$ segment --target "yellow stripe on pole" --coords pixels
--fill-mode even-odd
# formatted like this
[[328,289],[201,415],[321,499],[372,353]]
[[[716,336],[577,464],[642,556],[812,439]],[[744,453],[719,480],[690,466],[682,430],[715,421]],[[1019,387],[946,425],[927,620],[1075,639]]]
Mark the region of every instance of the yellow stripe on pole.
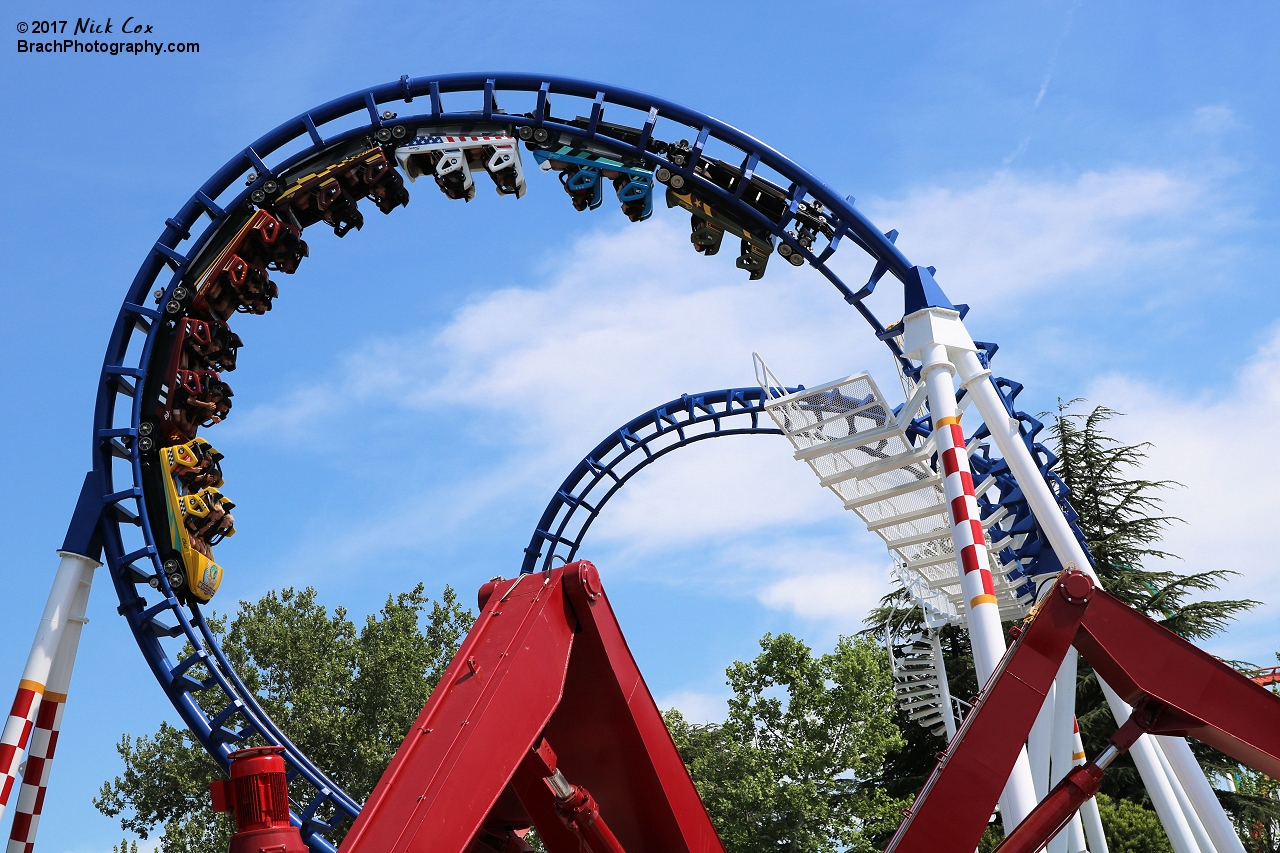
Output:
[[935,424],[935,428],[940,428],[951,425],[960,423],[962,417],[958,416],[949,416],[938,419]]
[[44,700],[60,704],[64,704],[66,702],[67,698],[66,694],[52,692],[52,690],[44,693]]
[[982,594],[971,599],[969,603],[971,607],[975,607],[981,604],[997,604],[997,599],[994,595]]
[[19,690],[23,689],[30,690],[38,694],[43,694],[45,689],[45,685],[35,681],[25,679],[21,679],[19,685]]

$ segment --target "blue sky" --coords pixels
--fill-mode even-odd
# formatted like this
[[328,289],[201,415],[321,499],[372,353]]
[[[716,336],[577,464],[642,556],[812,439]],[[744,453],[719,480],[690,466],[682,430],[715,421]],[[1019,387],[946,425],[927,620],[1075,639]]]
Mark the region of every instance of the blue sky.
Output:
[[[199,55],[144,57],[4,55],[7,196],[0,233],[3,426],[10,443],[0,458],[4,600],[0,686],[16,684],[88,457],[92,397],[107,336],[124,290],[165,219],[231,154],[293,114],[348,91],[400,77],[475,70],[542,71],[605,81],[684,102],[761,137],[848,195],[918,263],[933,264],[952,299],[970,303],[973,336],[1000,342],[999,371],[1026,384],[1023,406],[1033,412],[1078,395],[1129,413],[1116,429],[1127,439],[1154,441],[1150,472],[1186,484],[1169,495],[1170,510],[1187,521],[1168,536],[1185,569],[1230,568],[1242,573],[1227,592],[1269,602],[1211,645],[1218,654],[1264,662],[1276,651],[1280,491],[1263,437],[1280,415],[1280,296],[1275,288],[1278,124],[1277,5],[1079,2],[847,4],[710,3],[662,18],[650,8],[580,3],[348,6],[317,2],[75,8],[40,2],[9,14],[16,20],[138,16],[165,40],[200,41]],[[229,572],[217,602],[224,610],[280,586],[314,584],[325,602],[363,615],[421,579],[434,594],[447,582],[468,598],[488,576],[514,573],[539,512],[570,467],[616,425],[681,393],[752,383],[750,352],[758,349],[786,382],[812,385],[866,368],[893,389],[892,364],[858,318],[817,275],[775,262],[763,282],[749,282],[724,254],[707,260],[692,252],[682,218],[665,210],[635,226],[609,207],[580,214],[527,157],[531,192],[519,202],[483,190],[471,205],[449,202],[429,184],[411,184],[412,204],[342,239],[308,231],[312,251],[268,317],[243,319],[235,414],[216,431],[241,532],[218,551]],[[724,666],[751,655],[762,632],[791,630],[820,648],[853,629],[888,583],[885,552],[774,438],[739,438],[689,448],[635,479],[594,528],[583,554],[597,562],[654,695],[705,720],[722,712]],[[120,771],[113,742],[174,717],[120,620],[104,573],[95,588],[40,838],[44,850],[104,853],[121,833],[88,802],[100,783]],[[850,279],[866,271],[850,256]]]

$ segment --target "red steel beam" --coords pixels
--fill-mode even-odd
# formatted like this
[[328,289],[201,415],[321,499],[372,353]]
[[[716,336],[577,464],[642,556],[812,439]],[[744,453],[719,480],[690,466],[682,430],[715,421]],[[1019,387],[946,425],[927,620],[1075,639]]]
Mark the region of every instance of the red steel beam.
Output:
[[1143,729],[1151,733],[1192,737],[1273,778],[1280,778],[1280,698],[1102,590],[1095,590],[1075,645],[1099,675],[1130,705],[1153,699],[1164,709]]
[[[1121,752],[1142,733],[1192,736],[1269,775],[1280,776],[1280,698],[1096,587],[1088,576],[1074,571],[1062,574],[1027,628],[1020,634],[906,815],[885,853],[970,853],[975,848],[1068,647],[1074,644],[1098,674],[1136,709],[1131,719],[1112,740]],[[1102,773],[1094,766],[1096,779],[1066,780],[1034,813],[1010,837],[1017,849],[1036,850],[1060,823],[1064,808],[1067,818]],[[1081,790],[1068,794],[1069,782]]]
[[[527,851],[523,833],[534,826],[550,853],[618,853],[594,849],[610,837],[627,853],[725,853],[628,647],[593,565],[583,560],[555,570],[485,585],[480,591],[480,616],[342,844],[341,853],[464,853],[478,850]],[[560,771],[575,794],[559,801],[547,783],[548,768]],[[598,807],[598,824],[583,815]]]

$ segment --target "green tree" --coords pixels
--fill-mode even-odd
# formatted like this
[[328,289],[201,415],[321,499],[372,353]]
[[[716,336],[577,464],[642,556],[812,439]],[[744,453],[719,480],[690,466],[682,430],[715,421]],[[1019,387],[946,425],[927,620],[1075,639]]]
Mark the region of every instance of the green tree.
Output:
[[1172,848],[1154,811],[1124,798],[1113,800],[1104,794],[1098,794],[1096,798],[1110,853],[1172,853]]
[[873,851],[872,840],[896,826],[906,802],[858,783],[879,773],[886,753],[901,744],[892,706],[892,683],[886,653],[869,637],[841,637],[832,653],[815,656],[805,644],[789,634],[761,638],[761,654],[750,663],[737,662],[726,671],[733,694],[724,724],[692,725],[674,708],[666,714],[667,724],[729,853],[824,853],[838,850]]
[[1246,768],[1238,768],[1232,773],[1235,789],[1230,798],[1233,806],[1233,816],[1245,847],[1251,853],[1272,853],[1280,849],[1280,822],[1277,818],[1280,783],[1262,773]]
[[[474,619],[458,602],[455,592],[446,586],[439,601],[429,601],[420,583],[412,591],[389,597],[380,613],[368,617],[359,630],[340,606],[330,614],[310,588],[269,593],[256,603],[242,602],[228,631],[225,617],[209,619],[226,655],[265,709],[295,743],[352,795],[361,799],[368,795],[427,699]],[[123,774],[104,784],[93,804],[105,815],[121,818],[123,828],[147,839],[159,826],[163,853],[224,853],[231,830],[230,821],[209,809],[208,781],[221,776],[221,770],[187,731],[164,723],[154,735],[123,736],[117,747],[125,766]],[[203,706],[217,697],[196,694]]]
[[[1220,632],[1240,613],[1259,604],[1251,600],[1193,600],[1193,596],[1217,590],[1234,572],[1218,568],[1186,574],[1167,568],[1148,569],[1144,560],[1177,558],[1159,545],[1164,532],[1183,520],[1164,514],[1162,493],[1181,484],[1143,478],[1140,472],[1152,443],[1126,444],[1108,434],[1108,425],[1121,414],[1101,405],[1084,412],[1073,411],[1079,400],[1059,401],[1057,414],[1050,420],[1047,431],[1060,461],[1057,471],[1070,489],[1069,498],[1103,586],[1109,592],[1189,640],[1203,640]],[[1089,665],[1080,661],[1077,705],[1082,737],[1088,755],[1095,755],[1104,748],[1116,725]],[[1148,806],[1150,802],[1131,759],[1126,755],[1111,766],[1102,786],[1120,808],[1121,799]],[[1219,753],[1197,744],[1195,750],[1207,772],[1226,775],[1238,766]],[[1223,795],[1224,805],[1233,810],[1236,798]]]
[[1057,471],[1070,489],[1069,501],[1080,517],[1077,522],[1095,562],[1094,568],[1106,590],[1187,639],[1205,639],[1221,631],[1240,613],[1259,604],[1251,600],[1189,601],[1194,594],[1215,591],[1235,572],[1221,568],[1186,574],[1167,569],[1153,570],[1143,567],[1147,558],[1178,558],[1159,547],[1164,531],[1183,520],[1163,513],[1162,492],[1182,485],[1174,481],[1142,479],[1140,469],[1148,457],[1151,442],[1126,445],[1106,433],[1107,425],[1121,414],[1102,405],[1083,413],[1071,411],[1079,400],[1059,401],[1058,411],[1048,424],[1047,433],[1060,459]]

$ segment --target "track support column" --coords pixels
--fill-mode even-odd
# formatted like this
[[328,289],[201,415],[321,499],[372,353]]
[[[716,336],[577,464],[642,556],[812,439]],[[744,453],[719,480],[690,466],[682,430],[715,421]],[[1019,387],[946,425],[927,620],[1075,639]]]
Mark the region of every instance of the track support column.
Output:
[[1163,751],[1177,781],[1180,782],[1218,853],[1245,853],[1243,845],[1230,820],[1225,814],[1218,799],[1184,738],[1158,736],[1154,739]]
[[[1077,663],[1078,653],[1073,647],[1067,653],[1058,671],[1052,692],[1054,703],[1051,743],[1051,773],[1049,779],[1049,791],[1058,784],[1073,767],[1075,724]],[[1078,853],[1086,847],[1080,816],[1076,814],[1063,832],[1050,841],[1049,853]]]
[[91,589],[92,569],[81,572],[70,613],[53,661],[46,689],[39,699],[29,746],[25,772],[17,800],[6,853],[30,853],[34,844],[51,770],[67,696],[83,627],[87,620],[85,614]]
[[[992,372],[978,361],[975,347],[957,312],[946,312],[947,338],[961,341],[961,346],[949,346],[948,352],[960,374],[961,386],[970,394],[1004,459],[1013,473],[1037,521],[1065,569],[1079,568],[1097,581],[1089,562],[1020,434],[1018,422],[1011,418],[990,379]],[[1131,747],[1130,752],[1176,853],[1197,853],[1199,848],[1172,789],[1177,782],[1166,775],[1150,739],[1144,735]],[[1102,687],[1118,725],[1127,721],[1130,708],[1103,682]]]
[[15,784],[20,756],[27,745],[51,672],[58,647],[72,614],[76,596],[82,585],[91,583],[93,570],[102,564],[83,555],[59,550],[61,559],[16,694],[14,702],[0,738],[0,817]]
[[[1096,798],[1090,798],[1082,806],[1077,816],[1082,822],[1082,830],[1086,839],[1089,853],[1109,853],[1104,831]],[[1083,766],[1086,762],[1086,757],[1077,721],[1073,720],[1073,737],[1074,751],[1072,755],[1072,766]]]
[[[959,315],[941,308],[926,308],[907,316],[904,321],[904,351],[923,362],[922,377],[926,385],[938,457],[938,466],[942,470],[955,557],[966,604],[966,616],[978,683],[984,685],[997,667],[1006,649],[985,540],[953,385],[954,368],[948,357],[948,345],[964,344],[945,335],[950,326],[940,322],[941,314]],[[1025,748],[1020,755],[1001,798],[1001,812],[1006,831],[1011,831],[1035,806],[1037,799]]]

